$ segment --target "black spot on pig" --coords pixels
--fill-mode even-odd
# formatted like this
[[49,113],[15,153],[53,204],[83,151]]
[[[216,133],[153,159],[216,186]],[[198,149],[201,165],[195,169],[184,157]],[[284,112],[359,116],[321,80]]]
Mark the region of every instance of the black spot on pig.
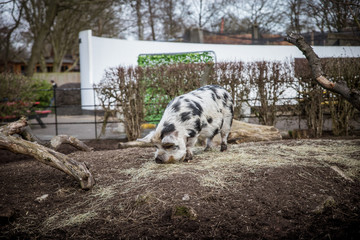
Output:
[[194,103],[201,113],[203,112],[203,108],[202,107],[199,103],[194,101]]
[[223,97],[225,101],[226,103],[229,97],[228,94],[225,92],[224,91]]
[[180,110],[180,105],[181,105],[180,101],[178,101],[172,105],[172,107],[176,113],[177,112]]
[[191,129],[187,129],[189,137],[192,138],[190,137],[195,137],[196,136],[196,132],[195,131]]
[[180,114],[181,118],[181,121],[184,122],[191,119],[191,112],[184,112]]
[[[194,116],[201,116],[202,112],[202,108],[198,103],[194,102],[195,103],[190,103],[189,102],[188,107],[191,109]],[[198,107],[199,105],[200,107],[200,108]]]
[[215,129],[211,137],[211,139],[215,137],[219,132],[219,128],[218,128],[216,129]]
[[209,118],[207,118],[208,123],[211,124],[213,120],[210,116]]
[[221,98],[218,94],[215,86],[209,86],[209,88],[215,95],[217,99],[221,99]]
[[196,93],[191,93],[191,94],[200,99],[202,99],[202,97],[197,95]]
[[230,104],[229,108],[231,112],[232,116],[233,117],[234,117],[234,113],[233,104]]
[[198,132],[200,132],[202,130],[201,123],[200,119],[197,119],[195,122],[195,124],[194,129]]
[[172,124],[170,124],[166,122],[165,122],[163,126],[165,127],[162,129],[160,138],[162,139],[168,134],[175,131],[176,129],[174,125],[175,124],[170,123]]

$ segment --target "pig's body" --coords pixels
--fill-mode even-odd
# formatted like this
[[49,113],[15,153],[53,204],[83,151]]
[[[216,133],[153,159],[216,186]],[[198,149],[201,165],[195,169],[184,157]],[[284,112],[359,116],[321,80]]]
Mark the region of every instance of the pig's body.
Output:
[[149,141],[155,144],[158,149],[155,155],[156,162],[163,163],[180,161],[192,159],[192,153],[191,149],[196,142],[199,136],[207,140],[207,144],[206,149],[211,148],[211,142],[214,136],[220,133],[222,138],[221,151],[227,150],[227,138],[231,127],[233,116],[233,102],[231,96],[226,90],[219,86],[213,85],[208,85],[186,94],[177,97],[169,103],[156,130],[143,139],[143,141]]

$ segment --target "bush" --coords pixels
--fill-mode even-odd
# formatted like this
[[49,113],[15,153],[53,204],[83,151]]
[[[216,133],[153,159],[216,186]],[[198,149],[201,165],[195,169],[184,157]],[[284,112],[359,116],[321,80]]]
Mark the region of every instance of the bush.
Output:
[[123,117],[123,121],[128,140],[135,140],[140,137],[140,126],[144,119],[143,112],[144,93],[143,76],[143,69],[139,67],[133,68],[116,67],[118,68],[112,68],[106,71],[105,77],[100,84],[94,86],[98,94],[101,103],[105,111],[105,120],[110,114],[117,113]]
[[[323,129],[323,118],[324,114],[330,114],[332,119],[332,131],[334,135],[348,135],[351,128],[350,121],[355,117],[355,108],[341,96],[325,90],[319,86],[312,77],[310,68],[306,60],[296,60],[295,69],[295,76],[299,79],[299,83],[301,86],[299,93],[304,102],[301,103],[302,109],[307,118],[308,127],[315,137],[320,137]],[[331,58],[329,59],[322,59],[322,68],[328,79],[334,82],[338,83],[345,82],[350,89],[360,89],[360,62],[358,58]]]
[[1,98],[0,111],[1,116],[15,115],[15,116],[19,117],[22,115],[27,115],[28,111],[31,106],[33,102],[40,102],[40,107],[44,107],[49,105],[50,100],[52,96],[52,92],[48,90],[51,89],[51,85],[45,81],[31,79],[19,74],[0,73],[0,94]]

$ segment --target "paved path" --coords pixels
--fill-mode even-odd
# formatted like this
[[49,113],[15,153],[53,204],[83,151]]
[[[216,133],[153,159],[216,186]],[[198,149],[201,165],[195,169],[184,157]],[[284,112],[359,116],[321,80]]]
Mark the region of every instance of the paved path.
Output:
[[[95,127],[95,115],[78,115],[74,116],[57,116],[57,129],[58,135],[64,134],[73,136],[83,140],[90,139],[125,139],[126,137],[124,127],[122,123],[108,123],[106,129],[105,135],[101,135],[102,119],[101,117],[96,117],[96,130]],[[47,117],[42,119],[47,128],[41,128],[35,119],[30,120],[31,127],[33,131],[40,139],[45,140],[49,140],[56,135],[55,115],[51,114]],[[142,136],[146,135],[150,130],[143,130]]]

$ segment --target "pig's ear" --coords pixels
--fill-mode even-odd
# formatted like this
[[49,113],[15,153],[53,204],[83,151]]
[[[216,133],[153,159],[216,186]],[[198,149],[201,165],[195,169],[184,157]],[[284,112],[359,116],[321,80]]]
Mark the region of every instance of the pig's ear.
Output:
[[143,138],[139,139],[137,139],[137,141],[149,143],[152,143],[153,142],[152,139],[154,137],[155,133],[155,131],[151,131],[150,133]]
[[169,134],[162,139],[161,144],[162,146],[166,148],[166,147],[170,147],[174,146],[176,141],[176,137],[178,136],[178,132],[176,131],[174,132],[170,134]]

